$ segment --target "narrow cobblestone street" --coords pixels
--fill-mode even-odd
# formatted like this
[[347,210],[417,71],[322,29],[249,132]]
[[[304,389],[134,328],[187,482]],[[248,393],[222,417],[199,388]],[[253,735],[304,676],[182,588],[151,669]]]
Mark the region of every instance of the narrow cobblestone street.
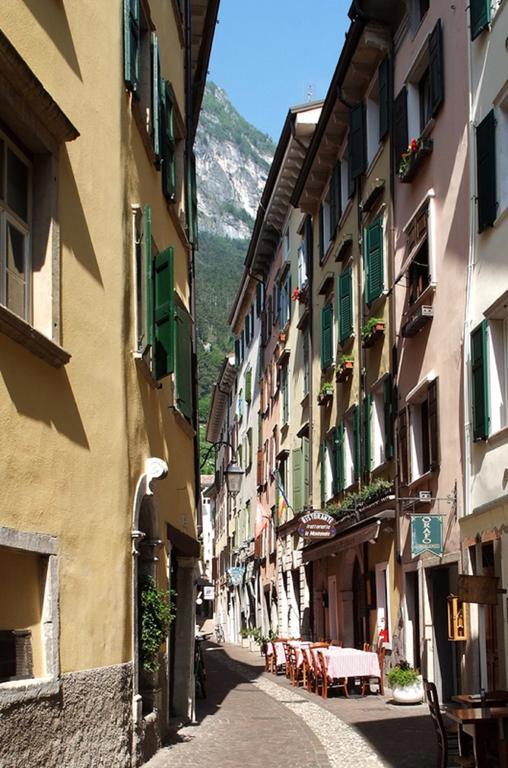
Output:
[[382,768],[430,768],[435,765],[434,735],[426,707],[422,705],[401,708],[390,704],[387,697],[334,697],[324,701],[316,696],[290,686],[286,679],[265,673],[261,657],[235,646],[216,647],[210,644],[206,653],[208,698],[198,702],[197,712],[198,722],[179,731],[174,743],[163,749],[147,764],[148,768],[300,768]]

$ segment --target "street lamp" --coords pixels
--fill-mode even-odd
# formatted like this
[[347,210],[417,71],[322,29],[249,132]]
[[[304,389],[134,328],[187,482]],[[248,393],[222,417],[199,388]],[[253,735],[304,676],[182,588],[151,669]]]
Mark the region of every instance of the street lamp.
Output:
[[205,465],[212,449],[217,448],[222,445],[229,447],[232,453],[233,458],[224,471],[228,493],[232,497],[236,497],[240,491],[242,479],[244,473],[236,461],[236,452],[231,443],[224,441],[218,441],[211,444],[201,464],[200,470]]

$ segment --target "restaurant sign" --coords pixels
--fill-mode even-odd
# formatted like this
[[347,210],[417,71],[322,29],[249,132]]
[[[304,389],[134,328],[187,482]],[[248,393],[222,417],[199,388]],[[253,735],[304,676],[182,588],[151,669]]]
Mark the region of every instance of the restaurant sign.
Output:
[[244,567],[240,566],[235,566],[237,567],[232,567],[227,570],[229,577],[231,586],[239,586],[242,584],[245,571]]
[[411,557],[413,558],[427,551],[437,556],[442,556],[443,550],[443,541],[442,518],[440,515],[411,515]]
[[336,533],[335,525],[336,521],[332,516],[322,512],[316,511],[303,515],[299,522],[298,532],[301,537],[307,539],[314,539],[319,540],[333,537]]

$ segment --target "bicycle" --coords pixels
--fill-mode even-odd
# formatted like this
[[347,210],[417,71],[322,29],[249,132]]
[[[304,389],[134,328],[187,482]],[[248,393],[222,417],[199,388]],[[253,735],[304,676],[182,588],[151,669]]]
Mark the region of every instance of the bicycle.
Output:
[[206,673],[204,656],[203,651],[203,643],[211,637],[211,633],[207,634],[199,635],[195,635],[194,658],[195,691],[196,698],[206,699]]

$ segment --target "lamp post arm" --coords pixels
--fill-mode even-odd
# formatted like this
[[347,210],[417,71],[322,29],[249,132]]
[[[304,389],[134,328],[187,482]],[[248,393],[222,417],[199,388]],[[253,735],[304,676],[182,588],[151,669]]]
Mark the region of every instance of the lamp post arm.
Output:
[[232,453],[232,460],[236,462],[236,451],[230,442],[226,441],[218,441],[211,444],[210,447],[206,453],[204,458],[200,466],[201,470],[206,463],[211,453],[214,448],[216,449],[221,446],[225,446],[229,447]]

